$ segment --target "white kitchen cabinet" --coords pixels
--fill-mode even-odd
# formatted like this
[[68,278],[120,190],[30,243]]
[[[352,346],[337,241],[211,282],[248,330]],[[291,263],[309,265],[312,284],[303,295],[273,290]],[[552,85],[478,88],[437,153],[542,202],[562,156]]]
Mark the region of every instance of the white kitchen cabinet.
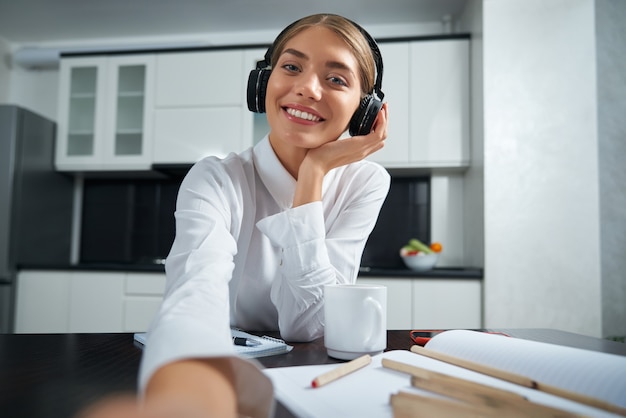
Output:
[[231,50],[215,50],[163,53],[157,55],[156,62],[156,93],[155,104],[157,108],[185,108],[219,106],[240,106],[242,94],[244,87],[241,82],[243,71],[243,51],[238,49]]
[[357,284],[369,284],[382,285],[387,287],[387,329],[410,329],[412,325],[412,284],[410,279],[377,278],[374,277],[370,278],[357,278]]
[[413,301],[412,329],[477,329],[482,327],[482,284],[480,280],[428,278],[413,279],[412,297]]
[[68,331],[73,333],[106,332],[119,332],[123,316],[123,303],[125,274],[121,272],[71,272],[70,305]]
[[395,43],[380,43],[379,47],[382,55],[384,64],[382,90],[385,94],[383,101],[389,104],[388,136],[383,148],[372,155],[369,159],[379,163],[386,167],[405,167],[410,165],[409,154],[410,139],[409,134],[410,102],[409,89],[410,77],[409,54],[411,45],[407,42],[399,42]]
[[151,164],[152,124],[154,55],[125,55],[123,56],[112,56],[65,58],[61,60],[60,70],[57,147],[55,160],[57,169],[61,171],[128,170],[147,170]]
[[207,156],[225,157],[230,152],[243,150],[243,142],[242,110],[238,107],[217,108],[158,109],[155,111],[154,164],[181,164],[194,163]]
[[68,320],[70,314],[70,288],[71,276],[66,271],[52,271],[48,272],[34,271],[22,271],[18,274],[16,290],[15,333],[64,333],[69,331]]
[[359,277],[356,284],[375,284],[387,286],[387,315],[388,329],[449,329],[460,328],[477,329],[482,327],[482,281],[478,280],[439,278],[425,278]]
[[245,84],[248,76],[244,72],[244,50],[232,49],[159,54],[156,59],[156,94],[154,115],[155,121],[153,153],[153,162],[157,164],[178,163],[193,163],[208,155],[224,156],[231,152],[238,152],[248,147],[248,143],[244,138],[244,119],[248,112],[245,101]]
[[15,331],[20,333],[117,332],[141,332],[146,330],[162,299],[165,286],[165,273],[88,272],[84,271],[39,271],[29,270],[18,273]]
[[469,165],[470,146],[469,105],[470,88],[469,53],[469,41],[465,39],[458,40],[440,40],[417,42],[411,42],[410,85],[411,106],[410,111],[410,145],[409,152],[411,162],[417,166],[436,167],[460,167]]
[[470,79],[469,68],[469,41],[465,39],[445,39],[439,40],[379,43],[384,62],[384,73],[382,90],[389,105],[389,118],[388,137],[382,150],[369,157],[387,168],[405,168],[409,167],[430,168],[455,168],[468,166],[470,141],[469,112]]
[[165,274],[149,273],[127,273],[124,302],[123,332],[142,332],[147,330],[162,301],[165,287]]

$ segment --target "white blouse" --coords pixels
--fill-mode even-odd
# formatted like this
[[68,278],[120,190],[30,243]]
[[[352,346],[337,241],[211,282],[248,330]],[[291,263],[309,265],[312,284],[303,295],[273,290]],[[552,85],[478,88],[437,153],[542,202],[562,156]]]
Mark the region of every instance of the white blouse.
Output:
[[193,166],[181,184],[177,200],[175,240],[166,261],[166,290],[164,300],[150,328],[140,370],[140,387],[142,391],[154,370],[168,363],[181,358],[234,356],[229,325],[248,330],[279,331],[286,341],[309,341],[323,335],[323,286],[332,283],[355,283],[365,243],[376,222],[379,211],[389,190],[390,176],[380,165],[365,160],[331,170],[324,178],[321,201],[292,208],[296,182],[280,163],[267,136],[255,146],[239,154],[231,154],[223,159],[207,157]]

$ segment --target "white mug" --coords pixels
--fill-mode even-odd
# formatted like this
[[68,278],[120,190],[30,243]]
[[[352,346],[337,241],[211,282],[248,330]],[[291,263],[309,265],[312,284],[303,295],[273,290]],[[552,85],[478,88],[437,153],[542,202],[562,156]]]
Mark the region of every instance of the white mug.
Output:
[[324,343],[329,356],[345,360],[351,360],[366,354],[375,355],[383,352],[387,344],[386,320],[387,302],[387,287],[379,285],[344,285],[337,284],[324,286],[324,312],[325,320]]

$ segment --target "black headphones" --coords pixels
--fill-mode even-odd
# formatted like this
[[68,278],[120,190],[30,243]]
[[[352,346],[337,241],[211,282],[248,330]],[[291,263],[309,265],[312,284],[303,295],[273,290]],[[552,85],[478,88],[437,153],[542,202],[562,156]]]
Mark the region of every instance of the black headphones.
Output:
[[[376,67],[376,78],[374,87],[372,92],[366,95],[362,100],[359,107],[355,112],[350,121],[349,126],[349,132],[351,136],[364,135],[370,133],[375,120],[382,107],[383,103],[384,94],[381,89],[382,84],[383,68],[382,56],[375,40],[358,24],[350,20],[346,19],[356,27],[366,39],[372,51]],[[265,100],[268,81],[271,74],[271,57],[276,44],[288,30],[299,22],[298,20],[285,28],[277,37],[265,54],[264,60],[258,61],[255,69],[250,72],[247,89],[247,101],[249,110],[256,113],[265,113]]]

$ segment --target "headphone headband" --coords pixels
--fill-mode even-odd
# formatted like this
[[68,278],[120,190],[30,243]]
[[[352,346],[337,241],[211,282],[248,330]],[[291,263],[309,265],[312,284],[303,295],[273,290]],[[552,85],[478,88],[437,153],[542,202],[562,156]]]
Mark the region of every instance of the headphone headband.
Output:
[[[361,26],[355,22],[342,16],[331,14],[326,14],[326,16],[335,16],[340,17],[351,23],[356,28],[357,28],[367,41],[372,53],[376,68],[376,74],[373,92],[381,101],[384,97],[384,93],[382,91],[383,65],[382,55],[376,42],[372,36]],[[264,60],[258,61],[256,67],[257,70],[266,69],[271,69],[271,59],[276,45],[289,30],[300,22],[303,18],[292,23],[282,30],[277,36],[272,44],[267,50],[264,56]]]

